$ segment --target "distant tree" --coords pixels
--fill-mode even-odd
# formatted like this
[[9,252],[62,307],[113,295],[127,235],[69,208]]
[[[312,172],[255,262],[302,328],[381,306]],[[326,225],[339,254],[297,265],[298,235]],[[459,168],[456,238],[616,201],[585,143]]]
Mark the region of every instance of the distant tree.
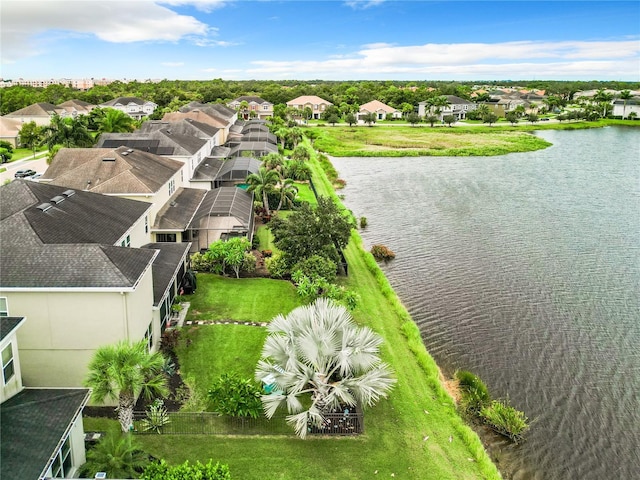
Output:
[[275,170],[280,172],[284,169],[285,159],[281,154],[272,152],[262,157],[261,156],[262,166],[268,170]]
[[301,128],[299,127],[293,127],[292,129],[291,127],[287,133],[286,139],[292,147],[294,149],[303,138],[303,133]]
[[371,126],[376,123],[377,117],[375,113],[371,112],[369,112],[362,116],[362,120],[370,126]]
[[483,119],[484,117],[492,112],[490,108],[487,104],[483,103],[478,105],[475,111],[476,115],[480,116],[477,118]]
[[456,121],[456,117],[452,115],[446,115],[444,117],[443,115],[443,120],[450,128]]
[[340,121],[340,119],[337,115],[333,114],[330,114],[326,119],[327,122],[333,125],[333,126]]
[[619,98],[623,100],[623,110],[622,119],[625,119],[626,115],[626,111],[627,101],[632,98],[631,92],[628,90],[624,90],[620,92]]
[[487,113],[482,117],[483,123],[487,123],[490,126],[498,120],[498,116],[493,113]]
[[308,107],[304,107],[303,112],[303,118],[306,120],[310,120],[313,116],[313,111],[310,107],[306,106]]
[[637,112],[633,111],[629,113],[628,118],[628,119],[633,120],[635,120],[637,117]]
[[400,105],[400,109],[404,116],[408,116],[409,114],[414,112],[414,106],[410,103],[405,102]]
[[308,147],[303,144],[296,146],[291,155],[291,159],[299,161],[308,161],[311,157],[311,153]]
[[434,127],[434,124],[438,122],[439,120],[437,116],[433,115],[428,115],[426,116],[425,117],[425,122],[430,124],[431,127]]
[[13,156],[12,152],[8,149],[4,147],[0,147],[0,163],[5,163],[9,161]]
[[505,119],[511,123],[512,125],[516,125],[518,123],[519,119],[518,115],[516,112],[512,111],[505,113]]
[[410,112],[406,117],[408,122],[413,126],[421,122],[421,118],[420,115],[414,112]]
[[345,115],[345,122],[349,124],[350,127],[357,123],[357,121],[356,117],[353,113],[349,113]]
[[89,147],[93,145],[94,141],[81,117],[71,118],[63,118],[56,114],[51,117],[50,125],[42,129],[47,145],[50,151],[56,144],[60,144],[67,148],[74,147]]
[[529,122],[534,123],[538,122],[539,118],[539,117],[537,114],[533,113],[529,113],[527,117],[527,118]]

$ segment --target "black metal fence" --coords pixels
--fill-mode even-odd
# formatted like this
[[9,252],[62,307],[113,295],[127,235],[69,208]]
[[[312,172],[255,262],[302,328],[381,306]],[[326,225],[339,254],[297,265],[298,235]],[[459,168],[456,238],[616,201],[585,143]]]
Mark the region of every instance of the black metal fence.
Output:
[[[254,418],[243,418],[227,416],[211,412],[173,412],[168,414],[168,423],[157,429],[147,429],[144,421],[147,417],[146,412],[134,412],[134,432],[138,434],[154,434],[159,433],[177,435],[183,434],[188,435],[200,434],[207,435],[295,435],[292,426],[286,423],[285,416],[274,416],[271,420],[264,417]],[[362,412],[356,411],[345,413],[334,413],[325,415],[325,422],[322,428],[309,428],[308,433],[312,435],[356,435],[364,432],[364,424]]]

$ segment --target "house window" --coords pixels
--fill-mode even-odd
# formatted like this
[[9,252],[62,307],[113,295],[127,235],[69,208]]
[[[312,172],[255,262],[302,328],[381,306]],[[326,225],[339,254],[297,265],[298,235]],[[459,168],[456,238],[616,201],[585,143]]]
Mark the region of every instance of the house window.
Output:
[[72,467],[72,463],[71,446],[69,437],[67,437],[63,445],[56,455],[53,461],[52,468],[52,472],[53,478],[67,478],[71,473]]
[[145,233],[148,233],[149,230],[148,225],[148,218],[149,217],[145,216]]
[[265,110],[265,111],[269,110],[269,105],[263,105],[263,110]]
[[130,235],[126,235],[128,236],[121,242],[121,246],[126,247],[130,247]]
[[149,353],[152,349],[153,345],[153,332],[152,323],[150,323],[146,332],[144,338],[146,342],[147,350]]
[[[169,182],[169,195],[172,195],[175,191],[175,179],[171,179]],[[193,170],[193,158],[191,161],[192,167]]]
[[7,298],[5,297],[0,297],[0,317],[5,317],[9,316],[8,309],[8,305]]
[[4,348],[1,355],[2,360],[3,384],[6,385],[13,377],[15,373],[13,357],[12,345],[11,343]]
[[156,235],[156,242],[173,243],[177,242],[176,234],[163,234],[159,233],[157,234]]

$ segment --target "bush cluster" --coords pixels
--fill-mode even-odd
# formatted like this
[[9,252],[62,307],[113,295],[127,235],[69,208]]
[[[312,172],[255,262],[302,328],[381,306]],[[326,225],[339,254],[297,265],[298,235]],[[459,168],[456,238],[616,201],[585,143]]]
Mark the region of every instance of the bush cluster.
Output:
[[231,480],[231,475],[228,466],[216,463],[211,460],[206,464],[202,464],[198,462],[191,464],[187,461],[181,465],[169,466],[164,459],[150,464],[146,467],[141,477],[144,480]]
[[376,244],[371,247],[370,253],[378,260],[383,260],[387,261],[395,258],[395,253],[390,249],[384,245]]

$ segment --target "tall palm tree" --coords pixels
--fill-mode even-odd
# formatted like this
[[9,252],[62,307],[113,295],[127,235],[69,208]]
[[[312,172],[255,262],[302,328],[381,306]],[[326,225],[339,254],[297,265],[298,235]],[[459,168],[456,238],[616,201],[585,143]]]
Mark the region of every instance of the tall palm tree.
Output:
[[628,90],[624,90],[620,92],[619,98],[623,100],[624,101],[623,108],[623,112],[622,119],[625,119],[626,115],[626,110],[627,100],[628,100],[632,98],[631,92]]
[[293,146],[294,149],[303,138],[304,137],[302,129],[299,127],[293,127],[291,128],[290,128],[287,134],[287,140],[289,140]]
[[373,406],[381,397],[385,397],[395,382],[390,367],[379,359],[379,347],[383,340],[369,328],[356,325],[346,308],[324,298],[318,298],[313,304],[296,308],[286,316],[277,315],[267,327],[270,333],[265,342],[260,360],[256,370],[256,379],[274,378],[277,393],[262,396],[266,416],[271,419],[278,408],[286,406],[289,414],[287,420],[301,438],[306,437],[308,425],[320,427],[324,421],[324,415],[346,406],[364,405]]
[[100,403],[109,398],[118,400],[118,417],[123,432],[128,432],[133,422],[133,409],[136,399],[140,394],[149,399],[155,396],[166,396],[168,392],[167,382],[162,370],[165,361],[159,352],[148,353],[145,340],[132,344],[124,340],[114,345],[108,345],[98,348],[89,364],[89,373],[85,383],[92,391],[91,397],[92,401]]
[[104,110],[104,115],[97,121],[98,125],[98,131],[101,133],[124,133],[131,132],[135,129],[134,119],[125,113],[119,110],[109,108]]
[[83,121],[80,117],[73,118],[69,117],[63,118],[56,114],[51,117],[50,125],[42,129],[45,136],[47,145],[50,151],[55,144],[61,144],[67,148],[74,147],[88,147],[93,145],[94,140]]
[[449,106],[450,104],[446,96],[442,95],[440,96],[434,97],[428,100],[428,104],[432,110],[439,115],[442,111],[442,109]]
[[268,194],[276,191],[276,186],[280,179],[279,173],[275,170],[269,170],[264,167],[260,167],[257,173],[252,173],[247,177],[246,182],[249,186],[247,190],[254,193],[257,197],[262,198],[263,203],[263,207],[267,216],[270,216],[270,211],[268,198]]
[[280,183],[278,187],[278,191],[280,198],[276,211],[279,211],[283,206],[287,206],[291,207],[298,193],[298,189],[295,185],[292,179],[287,178],[285,179],[281,179]]
[[277,153],[270,153],[260,158],[262,166],[269,170],[275,170],[281,172],[284,167],[285,160],[283,156]]

